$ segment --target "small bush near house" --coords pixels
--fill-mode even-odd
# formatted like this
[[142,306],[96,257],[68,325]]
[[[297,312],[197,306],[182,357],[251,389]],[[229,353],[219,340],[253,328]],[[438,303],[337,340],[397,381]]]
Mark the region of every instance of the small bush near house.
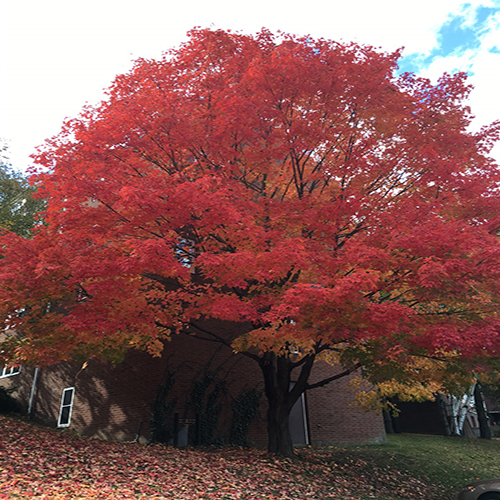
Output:
[[3,387],[0,387],[0,413],[9,413],[14,412],[18,410],[18,405],[15,399],[11,394],[16,390],[15,388],[11,389],[7,389]]

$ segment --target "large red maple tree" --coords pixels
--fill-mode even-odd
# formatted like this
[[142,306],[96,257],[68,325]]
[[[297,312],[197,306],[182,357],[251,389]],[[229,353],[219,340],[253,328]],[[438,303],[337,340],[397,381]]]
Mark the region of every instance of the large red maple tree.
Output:
[[[474,358],[480,355],[496,356],[499,348],[498,296],[500,271],[498,166],[487,156],[500,131],[497,123],[476,133],[468,132],[471,115],[464,102],[469,91],[464,74],[445,75],[435,84],[410,74],[396,75],[398,53],[387,54],[365,46],[284,35],[277,37],[264,30],[255,36],[199,29],[190,32],[189,41],[160,60],[139,60],[128,74],[118,76],[101,105],[85,108],[80,117],[66,122],[60,135],[48,141],[36,157],[41,195],[49,200],[44,224],[30,240],[4,233],[0,283],[1,314],[10,334],[2,346],[4,357],[10,361],[48,363],[77,356],[109,356],[128,348],[145,348],[158,353],[166,337],[179,333],[219,341],[255,360],[262,370],[268,402],[269,451],[287,455],[293,451],[287,422],[290,409],[303,391],[325,384],[360,367],[368,378],[382,377],[383,366],[410,366],[415,356]],[[309,377],[315,359],[333,352],[346,371],[311,385]],[[213,320],[231,322],[233,337],[221,336]]]

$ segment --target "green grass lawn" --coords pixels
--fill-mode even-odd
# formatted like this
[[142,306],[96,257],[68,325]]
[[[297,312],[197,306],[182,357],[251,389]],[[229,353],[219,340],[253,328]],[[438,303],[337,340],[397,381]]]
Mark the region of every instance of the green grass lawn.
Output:
[[500,442],[499,438],[492,440],[486,440],[471,438],[454,438],[439,436],[398,435],[390,436],[388,450],[395,457],[400,457],[401,462],[411,473],[425,475],[435,483],[452,488],[456,486],[478,479],[500,477]]
[[259,499],[290,500],[399,500],[403,499],[442,500],[454,499],[459,488],[471,480],[500,476],[500,439],[489,440],[413,435],[391,435],[386,445],[349,448],[327,447],[298,449],[296,457],[289,459],[274,457],[261,450],[233,448],[177,449],[160,445],[143,446],[138,444],[107,442],[76,436],[70,432],[43,428],[21,420],[0,415],[0,499],[118,499],[141,498],[185,500],[255,500]]
[[[388,443],[383,446],[349,448],[329,448],[332,459],[338,463],[348,464],[350,460],[361,460],[366,463],[363,470],[375,478],[383,478],[383,470],[390,477],[393,470],[401,480],[402,489],[412,489],[412,480],[419,480],[426,484],[428,489],[420,498],[426,498],[424,494],[433,495],[427,498],[453,499],[462,485],[477,479],[500,477],[500,439],[486,440],[471,438],[458,438],[439,436],[401,434],[388,436]],[[392,496],[379,496],[379,500],[390,500],[402,498],[411,498],[407,492],[402,492],[394,488]]]

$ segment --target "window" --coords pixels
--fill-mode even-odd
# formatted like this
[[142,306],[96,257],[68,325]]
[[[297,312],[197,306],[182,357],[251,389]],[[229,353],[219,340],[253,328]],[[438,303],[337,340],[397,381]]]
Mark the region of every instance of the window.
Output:
[[70,425],[71,416],[74,394],[74,387],[63,389],[58,423],[58,427],[69,427]]
[[20,371],[20,367],[18,366],[16,367],[8,367],[10,368],[4,367],[0,368],[0,378],[3,378],[18,374]]

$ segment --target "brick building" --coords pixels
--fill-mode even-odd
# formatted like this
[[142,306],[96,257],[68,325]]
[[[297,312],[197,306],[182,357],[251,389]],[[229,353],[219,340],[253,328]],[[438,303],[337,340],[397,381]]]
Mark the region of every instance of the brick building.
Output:
[[[14,396],[19,401],[23,414],[29,414],[35,420],[53,427],[69,427],[80,434],[108,439],[148,442],[153,436],[166,442],[175,440],[180,445],[190,443],[233,443],[264,447],[267,441],[266,420],[266,402],[261,371],[255,362],[223,346],[176,335],[165,347],[164,356],[155,358],[138,351],[130,351],[123,362],[115,366],[92,359],[83,365],[66,363],[38,369],[24,366],[17,370],[4,370],[0,375],[0,386],[17,388]],[[296,403],[290,419],[294,444],[330,445],[345,445],[377,443],[385,440],[383,419],[380,415],[364,411],[350,405],[355,395],[347,387],[349,380],[345,377],[324,387],[309,391]],[[319,363],[313,368],[312,381],[334,374],[335,367]]]

